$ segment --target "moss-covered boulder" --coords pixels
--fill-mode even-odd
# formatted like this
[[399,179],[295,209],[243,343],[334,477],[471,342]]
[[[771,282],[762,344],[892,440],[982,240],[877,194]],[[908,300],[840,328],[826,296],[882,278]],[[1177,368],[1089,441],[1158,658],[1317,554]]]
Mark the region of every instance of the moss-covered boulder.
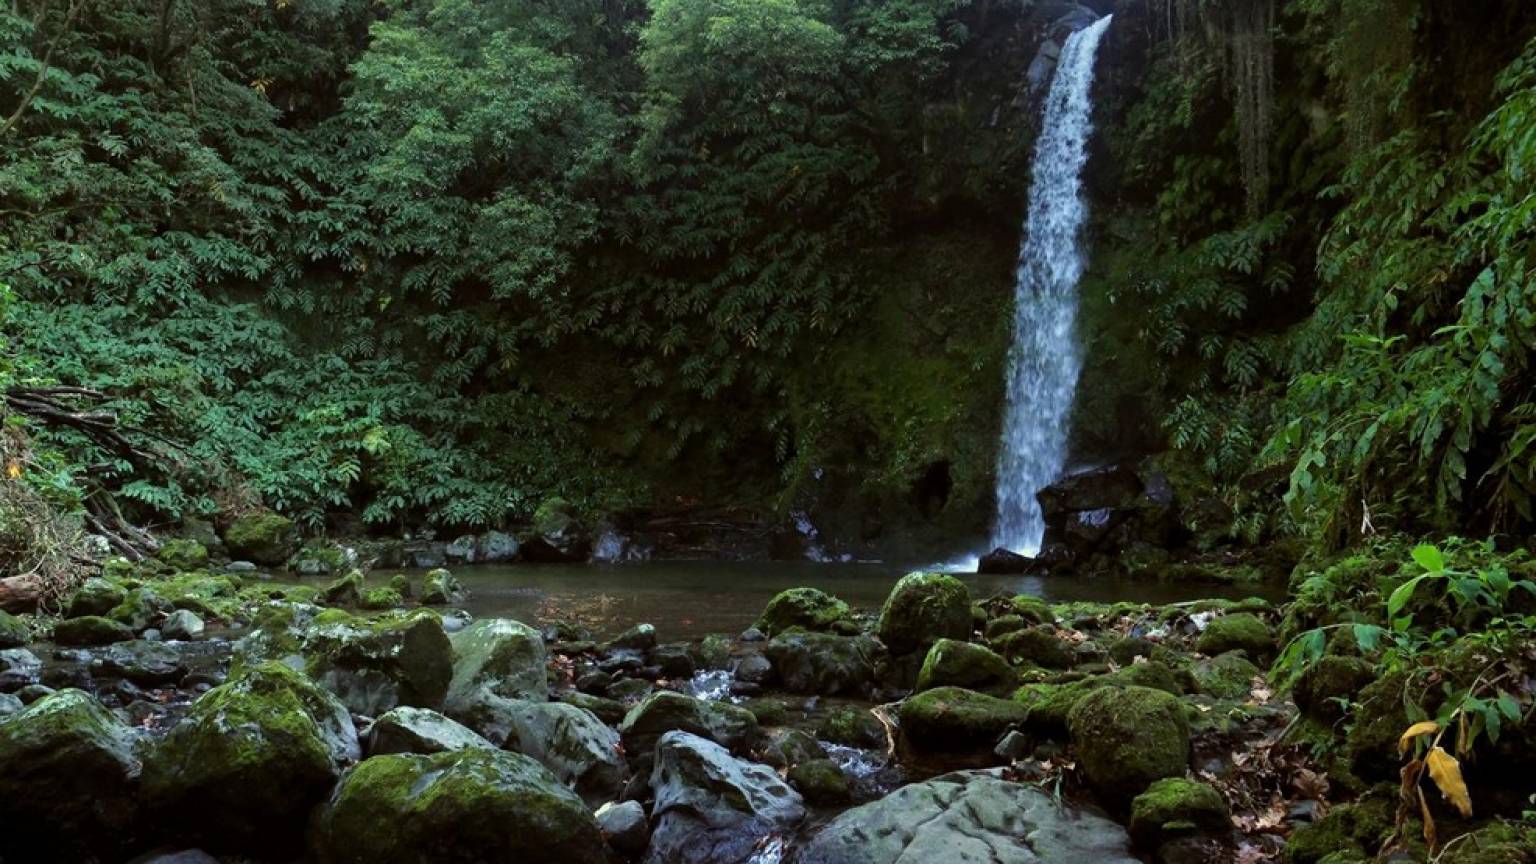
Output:
[[727,703],[707,702],[677,692],[663,691],[648,696],[628,712],[619,728],[626,753],[633,757],[640,757],[652,751],[657,740],[668,731],[681,730],[707,739],[738,753],[746,753],[758,735],[758,728],[755,716],[744,709]]
[[1028,628],[1034,623],[1021,616],[1013,614],[1007,614],[988,620],[983,629],[984,636],[989,642],[1010,633]]
[[836,744],[867,749],[884,749],[887,737],[886,726],[870,710],[854,705],[841,705],[831,709],[816,722],[816,734],[823,740]]
[[181,654],[177,649],[164,643],[141,640],[132,640],[111,645],[99,654],[100,671],[108,675],[121,677],[133,683],[144,686],[155,686],[179,681],[186,673]]
[[1053,627],[1038,626],[1007,633],[990,642],[993,649],[1011,662],[1026,663],[1049,669],[1066,669],[1073,665],[1075,658],[1071,645],[1057,637]]
[[1072,707],[1067,720],[1070,738],[1087,782],[1104,805],[1114,811],[1123,812],[1134,799],[1156,780],[1183,775],[1188,767],[1191,735],[1180,699],[1164,691],[1143,687],[1101,687],[1087,694]]
[[756,859],[765,845],[781,843],[792,835],[806,815],[802,798],[768,767],[742,761],[715,742],[684,731],[672,731],[661,737],[655,746],[655,764],[649,779],[654,796],[652,841],[646,860],[655,864],[748,864]]
[[329,606],[342,607],[358,607],[361,603],[365,587],[364,574],[359,570],[354,569],[345,573],[325,586],[319,594],[319,600]]
[[814,806],[835,806],[848,804],[852,798],[851,788],[847,777],[835,762],[829,759],[816,759],[799,763],[790,769],[787,775],[788,782],[799,792],[806,802]]
[[1310,718],[1330,723],[1343,717],[1346,705],[1354,700],[1376,677],[1375,669],[1369,662],[1359,657],[1326,655],[1306,669],[1297,682],[1293,695],[1298,707]]
[[404,604],[404,598],[398,590],[389,586],[375,586],[364,590],[359,601],[360,608],[371,611],[382,611],[398,608]]
[[882,652],[879,644],[867,636],[847,636],[792,630],[782,633],[767,644],[764,650],[784,688],[792,692],[831,695],[861,693],[873,681],[876,671],[876,663]]
[[165,615],[174,610],[171,604],[156,591],[146,586],[139,586],[128,591],[123,601],[107,613],[106,616],[123,624],[136,633],[141,632],[149,627]]
[[114,581],[99,577],[93,577],[85,581],[71,596],[66,607],[65,617],[104,616],[126,599],[126,590]]
[[398,707],[377,718],[369,728],[367,736],[367,753],[370,757],[395,753],[431,754],[471,748],[496,749],[496,745],[464,726],[432,710],[413,707]]
[[85,861],[111,857],[131,845],[137,810],[135,796],[140,770],[133,731],[90,695],[72,688],[44,697],[15,714],[0,719],[0,826],[0,858],[9,861]]
[[900,655],[925,650],[940,638],[968,640],[973,625],[968,591],[963,582],[947,574],[917,572],[902,577],[888,596],[881,610],[877,631],[879,637],[892,653]]
[[498,699],[525,699],[542,702],[548,698],[547,655],[544,643],[539,633],[526,625],[510,619],[485,619],[473,623],[450,637],[453,654],[452,678],[443,705],[443,713],[481,732],[480,723],[493,724]]
[[324,538],[307,541],[287,562],[288,569],[302,576],[321,576],[342,572],[356,564],[357,560],[356,551]]
[[621,701],[572,690],[566,690],[555,693],[553,697],[558,701],[578,707],[591,713],[606,725],[615,726],[620,723],[627,712],[626,706]]
[[1355,700],[1356,706],[1352,713],[1354,721],[1348,731],[1344,752],[1356,774],[1368,781],[1397,778],[1401,762],[1398,752],[1398,743],[1401,733],[1412,723],[1404,707],[1403,694],[1410,685],[1410,677],[1406,672],[1398,671],[1382,675],[1360,690]]
[[178,571],[188,571],[201,569],[207,566],[209,559],[209,552],[203,544],[194,539],[171,539],[163,543],[156,553],[158,559]]
[[492,740],[499,738],[503,748],[529,756],[545,766],[562,783],[572,789],[593,806],[618,797],[626,781],[627,768],[621,753],[619,735],[589,712],[573,705],[557,702],[536,702],[525,700],[506,700],[499,713]]
[[520,754],[480,749],[470,749],[429,755],[399,754],[370,758],[346,774],[316,818],[309,847],[317,864],[418,864],[423,861],[523,861],[556,864],[607,864],[604,839],[587,806],[534,760]]
[[1249,661],[1244,651],[1230,651],[1211,657],[1198,660],[1189,669],[1198,692],[1220,699],[1245,699],[1252,692],[1254,680],[1263,676],[1262,670]]
[[1235,650],[1243,651],[1255,663],[1266,665],[1273,659],[1276,651],[1276,641],[1269,627],[1262,618],[1252,613],[1242,612],[1218,616],[1209,621],[1197,640],[1197,650],[1208,655],[1215,655]]
[[942,638],[929,649],[918,675],[916,689],[920,691],[946,686],[953,686],[1000,695],[1011,692],[1017,684],[1017,675],[1011,665],[999,655],[984,647],[970,643]]
[[1369,858],[1374,857],[1384,841],[1392,835],[1394,828],[1394,809],[1386,798],[1370,798],[1359,802],[1335,806],[1320,821],[1299,826],[1288,838],[1284,854],[1285,864],[1319,864],[1332,854],[1354,854]]
[[134,639],[134,632],[127,626],[112,619],[100,616],[89,615],[60,620],[55,626],[53,635],[56,643],[62,646],[100,646]]
[[1133,841],[1143,849],[1154,850],[1167,841],[1198,834],[1218,836],[1229,834],[1232,827],[1230,810],[1221,793],[1209,785],[1179,777],[1170,777],[1155,782],[1133,800],[1129,828]]
[[780,592],[768,603],[755,626],[770,637],[792,628],[798,628],[809,631],[831,632],[849,628],[852,613],[846,603],[830,594],[815,588],[797,587]]
[[15,615],[0,611],[0,650],[23,647],[30,642],[32,635],[31,628],[27,621]]
[[917,694],[905,700],[900,710],[900,730],[903,742],[918,751],[941,753],[990,752],[1002,736],[1009,730],[1023,726],[1028,710],[1019,703],[956,687],[941,687]]
[[455,602],[463,596],[463,589],[458,581],[448,569],[438,568],[428,572],[424,578],[420,601],[427,605],[444,605]]
[[223,539],[230,555],[234,558],[274,567],[284,565],[298,548],[298,533],[292,520],[271,511],[259,510],[237,517],[224,532]]
[[1017,595],[1008,602],[1013,615],[1017,615],[1032,624],[1041,625],[1054,625],[1057,621],[1057,617],[1049,605],[1043,599],[1030,595]]
[[228,576],[218,576],[202,571],[191,571],[154,582],[155,591],[175,610],[189,611],[205,619],[233,620],[241,616],[245,610],[240,595],[241,587],[235,579]]
[[1445,846],[1443,854],[1437,858],[1437,864],[1528,864],[1536,860],[1536,828],[1527,823],[1494,822],[1480,828],[1469,835]]
[[303,827],[310,809],[323,798],[345,766],[359,758],[357,734],[345,707],[332,694],[286,666],[274,662],[245,668],[195,701],[186,717],[147,755],[143,775],[144,799],[160,819],[168,836],[217,852],[223,850],[276,855],[293,854],[301,845]]

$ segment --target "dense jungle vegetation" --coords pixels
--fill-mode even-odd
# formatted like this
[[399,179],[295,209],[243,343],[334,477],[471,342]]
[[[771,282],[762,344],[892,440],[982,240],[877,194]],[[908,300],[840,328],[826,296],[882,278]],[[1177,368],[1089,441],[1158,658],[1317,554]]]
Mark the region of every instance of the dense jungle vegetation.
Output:
[[[1025,71],[1073,5],[1041,0],[688,0],[545,2],[305,0],[19,0],[0,14],[0,189],[10,469],[56,503],[143,524],[269,505],[316,529],[347,516],[384,530],[488,527],[526,518],[552,494],[594,511],[701,503],[816,511],[830,531],[859,539],[980,533],[988,523],[1013,261],[1039,101]],[[1090,4],[1118,15],[1101,63],[1093,176],[1093,265],[1083,288],[1088,366],[1080,391],[1075,451],[1081,461],[1169,450],[1191,482],[1220,492],[1225,534],[1250,540],[1296,533],[1339,545],[1367,530],[1504,530],[1529,525],[1533,491],[1531,172],[1536,155],[1536,30],[1519,4],[1399,0],[1131,0]]]

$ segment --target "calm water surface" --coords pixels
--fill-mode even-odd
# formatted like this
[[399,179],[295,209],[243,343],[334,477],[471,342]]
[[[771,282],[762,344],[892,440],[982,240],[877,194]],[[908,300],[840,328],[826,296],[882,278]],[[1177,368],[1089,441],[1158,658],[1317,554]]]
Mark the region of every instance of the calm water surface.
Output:
[[[768,601],[779,591],[796,586],[820,587],[859,609],[877,610],[896,581],[903,575],[923,566],[886,563],[656,561],[605,565],[482,565],[454,567],[455,576],[471,593],[462,605],[477,617],[511,617],[537,626],[561,619],[581,624],[606,637],[642,621],[655,625],[662,640],[694,638],[709,633],[736,634],[752,624]],[[1065,577],[958,575],[978,600],[996,594],[1032,594],[1054,602],[1087,601],[1126,601],[1159,604],[1206,598],[1238,599],[1257,595],[1277,599],[1285,593],[1282,586],[1174,585]]]

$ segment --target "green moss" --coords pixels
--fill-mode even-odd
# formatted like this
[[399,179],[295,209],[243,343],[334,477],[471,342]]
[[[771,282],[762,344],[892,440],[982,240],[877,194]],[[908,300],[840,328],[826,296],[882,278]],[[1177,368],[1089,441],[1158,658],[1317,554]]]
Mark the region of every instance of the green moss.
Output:
[[361,604],[364,587],[364,574],[359,570],[353,569],[325,586],[321,591],[319,597],[325,604],[333,606],[357,606]]
[[1190,734],[1182,703],[1170,693],[1145,687],[1099,687],[1074,704],[1068,716],[1068,726],[1080,767],[1098,798],[1113,811],[1122,810],[1153,782],[1168,777],[1182,776],[1188,767]]
[[1015,614],[1034,624],[1045,624],[1054,625],[1057,621],[1057,617],[1048,604],[1040,598],[1029,595],[1016,595],[1010,601],[1010,606]]
[[984,627],[984,635],[987,640],[991,641],[1010,633],[1025,629],[1031,626],[1031,622],[1016,614],[1008,614],[989,620]]
[[1065,642],[1057,637],[1052,629],[1043,625],[1005,634],[991,641],[992,648],[1009,661],[1028,663],[1050,669],[1065,669],[1073,665],[1075,658],[1072,648]]
[[812,631],[836,631],[850,623],[851,611],[845,602],[819,589],[804,587],[798,587],[782,591],[769,602],[756,623],[757,627],[770,637],[794,627]]
[[224,533],[224,540],[232,556],[238,559],[247,559],[257,564],[276,566],[285,564],[297,548],[297,534],[293,521],[274,512],[262,510],[246,514],[235,519]]
[[1326,655],[1313,664],[1302,674],[1294,689],[1294,697],[1297,704],[1308,716],[1327,722],[1337,721],[1344,716],[1345,706],[1354,700],[1364,688],[1374,681],[1376,673],[1371,663],[1357,657]]
[[560,535],[576,521],[576,513],[572,503],[561,497],[553,496],[544,500],[537,508],[533,516],[533,530],[537,535]]
[[789,721],[789,712],[782,699],[770,697],[756,697],[743,702],[741,706],[753,714],[760,726],[780,726]]
[[1252,690],[1254,679],[1262,677],[1262,671],[1247,659],[1242,652],[1230,651],[1196,662],[1192,668],[1193,679],[1200,693],[1222,699],[1240,699],[1249,695]]
[[1300,826],[1291,834],[1285,849],[1285,861],[1289,864],[1317,864],[1330,855],[1338,853],[1357,854],[1363,857],[1373,857],[1381,845],[1393,832],[1393,808],[1386,799],[1372,798],[1361,802],[1335,806],[1321,821]]
[[409,578],[403,574],[397,573],[390,577],[388,588],[403,598],[409,598],[412,594],[411,584]]
[[385,587],[381,586],[365,589],[358,604],[362,609],[376,611],[393,609],[403,605],[404,599],[399,592],[392,587]]
[[1235,650],[1244,651],[1255,663],[1266,664],[1273,658],[1276,649],[1275,640],[1267,624],[1254,613],[1242,612],[1222,615],[1212,619],[1201,633],[1197,642],[1197,650],[1211,656]]
[[1209,785],[1179,777],[1170,777],[1155,782],[1133,800],[1129,827],[1133,840],[1142,848],[1154,850],[1166,841],[1193,833],[1220,836],[1228,834],[1232,827],[1230,810],[1222,794]]
[[438,568],[428,572],[424,578],[421,602],[427,605],[443,605],[453,602],[462,595],[462,589],[458,581],[448,569]]
[[1017,675],[1007,661],[987,648],[969,643],[942,638],[928,651],[918,675],[916,689],[920,691],[942,686],[955,686],[1002,695],[1011,691],[1017,683]]
[[904,654],[919,650],[924,650],[940,638],[965,639],[969,637],[972,625],[969,592],[961,581],[947,574],[916,572],[902,577],[887,598],[881,610],[877,632],[880,638],[894,654]]
[[903,741],[918,750],[936,752],[990,751],[1008,730],[1024,725],[1029,709],[1019,703],[956,687],[942,687],[922,692],[908,698],[900,708],[900,729]]
[[156,554],[159,559],[177,570],[183,571],[200,569],[208,565],[209,553],[202,543],[192,539],[173,539],[164,542]]
[[87,580],[74,592],[69,601],[66,612],[66,617],[97,616],[104,616],[126,599],[127,592],[118,582],[102,577],[94,577]]
[[1536,859],[1536,828],[1529,825],[1504,822],[1498,822],[1485,826],[1447,846],[1443,854],[1438,860],[1440,864],[1529,864]]
[[54,627],[54,639],[60,646],[96,646],[131,640],[135,635],[130,628],[120,622],[100,616],[83,616],[61,620]]
[[799,763],[790,769],[787,776],[789,782],[812,806],[832,806],[846,804],[851,801],[851,792],[847,778],[835,762],[829,759],[817,759]]
[[870,710],[850,705],[843,705],[832,709],[820,719],[816,727],[818,736],[822,739],[837,744],[868,749],[883,749],[886,744],[886,727]]
[[32,639],[31,626],[21,618],[0,610],[0,650],[25,646]]

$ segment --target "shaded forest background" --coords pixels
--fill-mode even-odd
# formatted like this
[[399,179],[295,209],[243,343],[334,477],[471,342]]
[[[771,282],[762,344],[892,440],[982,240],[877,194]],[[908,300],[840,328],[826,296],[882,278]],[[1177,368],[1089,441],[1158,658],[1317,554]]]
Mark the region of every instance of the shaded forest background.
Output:
[[[1075,4],[1021,0],[123,0],[18,0],[0,14],[0,220],[10,470],[65,507],[122,507],[136,524],[274,506],[315,529],[479,528],[523,520],[552,495],[592,513],[714,505],[812,514],[825,533],[855,543],[926,547],[983,533],[989,518],[1014,265],[1039,103],[1028,70],[1065,35]],[[1409,530],[1499,530],[1528,524],[1536,491],[1533,248],[1536,231],[1536,20],[1517,3],[1422,0],[1107,0],[1087,5],[1118,16],[1101,55],[1091,187],[1093,263],[1082,290],[1087,366],[1077,407],[1075,458],[1081,462],[1156,454],[1179,483],[1211,494],[1220,535],[1252,541],[1287,532],[1342,544],[1368,525]],[[112,415],[128,440],[104,442],[89,424],[51,422],[23,400],[39,392],[78,416]]]

